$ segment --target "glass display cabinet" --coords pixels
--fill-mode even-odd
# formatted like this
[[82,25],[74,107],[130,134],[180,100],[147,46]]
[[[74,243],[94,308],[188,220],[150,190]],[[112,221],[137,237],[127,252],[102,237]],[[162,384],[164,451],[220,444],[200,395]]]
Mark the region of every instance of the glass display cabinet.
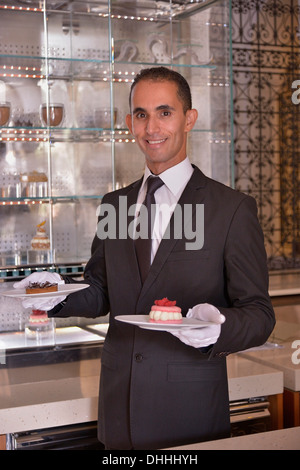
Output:
[[[91,243],[96,229],[97,209],[104,193],[128,184],[141,176],[144,168],[144,158],[125,125],[125,117],[129,110],[128,101],[129,89],[135,74],[142,68],[161,65],[171,67],[184,75],[191,85],[194,106],[200,112],[196,126],[189,136],[188,153],[192,161],[208,175],[226,184],[231,185],[232,149],[230,43],[230,1],[146,0],[124,1],[0,0],[0,261],[0,278],[3,286],[8,281],[18,279],[38,269],[47,269],[76,276],[81,274],[89,257]],[[32,248],[32,239],[41,225],[49,239],[48,244],[37,250]],[[5,323],[5,312],[0,301],[0,320]]]

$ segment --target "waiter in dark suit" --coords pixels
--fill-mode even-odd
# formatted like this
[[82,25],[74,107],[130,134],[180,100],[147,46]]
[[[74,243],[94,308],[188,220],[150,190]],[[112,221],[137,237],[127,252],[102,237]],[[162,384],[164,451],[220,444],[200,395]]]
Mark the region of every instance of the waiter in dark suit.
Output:
[[[254,199],[208,178],[197,167],[192,166],[186,154],[187,136],[195,124],[197,112],[192,106],[189,86],[180,74],[162,67],[142,70],[132,85],[130,99],[130,113],[127,117],[127,125],[146,158],[145,177],[125,188],[108,194],[103,199],[97,234],[92,245],[92,255],[86,267],[83,282],[91,284],[89,288],[73,294],[53,308],[51,301],[46,307],[50,316],[77,316],[96,317],[110,313],[109,327],[102,352],[99,403],[99,439],[108,449],[157,449],[229,436],[230,429],[226,355],[264,343],[268,338],[275,324],[274,314],[268,294],[268,275],[263,236],[257,217],[257,211]],[[144,329],[114,319],[119,315],[148,314],[154,301],[164,297],[175,301],[182,309],[183,316],[211,322],[209,326],[199,329],[182,329],[170,332]],[[175,210],[167,216],[163,211],[156,210],[152,235],[153,241],[147,267],[144,260],[140,258],[138,242],[141,227],[137,224],[150,182],[149,177],[160,180],[154,195],[157,210],[165,204]],[[125,216],[128,231],[116,223],[115,231],[109,227],[108,209],[112,207],[117,221],[123,220],[125,203],[127,208],[136,208]],[[176,207],[183,218],[175,220]],[[183,221],[179,237],[178,220]],[[142,247],[142,256],[148,248]],[[29,283],[27,278],[20,283]]]

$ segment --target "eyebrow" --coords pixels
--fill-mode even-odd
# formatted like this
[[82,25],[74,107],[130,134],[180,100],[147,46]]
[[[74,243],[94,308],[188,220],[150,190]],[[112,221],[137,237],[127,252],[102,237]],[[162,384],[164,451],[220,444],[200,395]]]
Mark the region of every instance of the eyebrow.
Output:
[[[171,106],[166,104],[161,104],[163,105],[159,105],[156,109],[156,111],[165,110],[174,110],[175,108]],[[146,110],[145,109],[141,107],[138,107],[134,109],[132,113],[135,114],[141,112],[146,112]]]

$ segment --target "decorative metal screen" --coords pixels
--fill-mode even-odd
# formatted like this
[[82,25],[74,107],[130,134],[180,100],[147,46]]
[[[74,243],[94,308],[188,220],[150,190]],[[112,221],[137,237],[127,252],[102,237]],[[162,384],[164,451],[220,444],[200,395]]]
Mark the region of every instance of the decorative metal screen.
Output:
[[300,260],[300,106],[294,98],[298,98],[296,80],[300,80],[299,33],[299,6],[297,0],[272,0],[240,1],[232,0],[233,79],[234,100],[235,164],[235,184],[236,188],[255,197],[257,201],[260,221],[263,228],[270,269],[300,268]]

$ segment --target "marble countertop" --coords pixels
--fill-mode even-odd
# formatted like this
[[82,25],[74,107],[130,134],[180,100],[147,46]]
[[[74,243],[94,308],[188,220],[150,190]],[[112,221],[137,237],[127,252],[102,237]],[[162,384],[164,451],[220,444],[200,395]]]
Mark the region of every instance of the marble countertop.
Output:
[[273,274],[271,273],[269,277],[269,293],[271,297],[279,296],[294,295],[300,294],[300,272],[286,272],[282,271],[284,272]]
[[[97,420],[100,369],[101,365],[99,358],[52,363],[45,363],[23,367],[0,367],[0,434],[4,434],[48,427],[52,427]],[[99,344],[100,348],[104,338],[92,332],[86,331],[78,327],[56,328],[56,348],[60,351],[62,347]],[[17,356],[29,354],[25,350],[34,344],[26,344],[24,331],[12,333],[5,333],[0,336],[1,341],[0,347],[9,354],[17,351]],[[43,347],[47,347],[46,341]],[[79,352],[79,357],[83,356]]]
[[0,369],[0,434],[4,434],[48,427],[52,427],[97,420],[99,386],[100,364],[99,358],[82,361],[43,365],[23,368]]
[[240,352],[239,355],[243,357],[264,365],[274,368],[283,372],[284,382],[284,387],[294,391],[300,391],[300,305],[290,305],[286,306],[275,307],[276,324],[269,340],[273,347],[269,348],[263,347],[255,348]]
[[269,365],[264,365],[248,359],[237,354],[227,356],[228,385],[230,401],[238,400],[253,397],[272,395],[283,393],[283,373],[273,368]]
[[289,342],[284,343],[275,348],[266,350],[262,349],[256,349],[244,351],[239,353],[240,356],[256,362],[262,365],[268,366],[283,372],[284,387],[294,391],[300,391],[300,362],[296,363],[296,361],[300,361],[300,337],[297,348],[292,348],[293,343]]
[[210,450],[300,450],[300,427],[294,427],[285,429],[253,434],[206,442],[171,448],[171,450],[187,451]]

